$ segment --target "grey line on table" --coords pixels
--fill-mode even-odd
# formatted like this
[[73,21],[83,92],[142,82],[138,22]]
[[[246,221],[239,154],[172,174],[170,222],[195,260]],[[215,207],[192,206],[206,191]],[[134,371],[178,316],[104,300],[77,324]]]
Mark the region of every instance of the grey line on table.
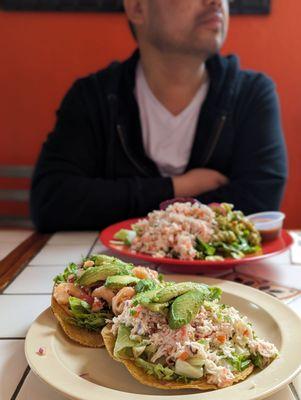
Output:
[[27,266],[26,264],[26,269],[27,267],[34,268],[45,268],[43,267],[50,268],[55,268],[59,267],[63,269],[66,268],[66,264],[32,264],[34,265],[29,264]]
[[18,384],[10,400],[16,400],[23,385],[30,371],[30,367],[28,366],[27,366],[21,378],[21,379]]
[[21,293],[17,292],[19,293],[2,293],[1,296],[14,296],[27,295],[31,296],[32,295],[46,295],[48,296],[52,294],[52,292],[42,293],[28,293],[30,292],[25,293]]
[[94,241],[89,250],[87,254],[87,257],[90,256],[90,255],[92,251],[99,239],[98,238],[98,234]]
[[3,340],[8,340],[6,341],[11,340],[25,340],[25,337],[0,337],[0,341]]
[[295,399],[296,400],[301,400],[299,395],[293,383],[293,382],[289,384],[289,386]]

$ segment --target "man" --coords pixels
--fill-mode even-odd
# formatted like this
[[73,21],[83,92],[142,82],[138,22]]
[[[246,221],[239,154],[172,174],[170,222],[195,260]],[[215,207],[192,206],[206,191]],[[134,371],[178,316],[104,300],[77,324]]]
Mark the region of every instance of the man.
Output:
[[286,156],[279,115],[279,109],[273,83],[264,75],[240,70],[236,56],[222,57],[218,54],[227,34],[229,12],[227,0],[124,0],[125,9],[136,36],[139,48],[131,58],[122,63],[114,63],[106,69],[76,82],[66,96],[58,112],[56,125],[43,147],[33,179],[31,205],[33,221],[39,230],[46,231],[73,229],[99,229],[114,222],[132,217],[141,216],[158,207],[160,202],[173,197],[196,197],[203,203],[228,201],[246,213],[278,209],[282,196],[286,178]]

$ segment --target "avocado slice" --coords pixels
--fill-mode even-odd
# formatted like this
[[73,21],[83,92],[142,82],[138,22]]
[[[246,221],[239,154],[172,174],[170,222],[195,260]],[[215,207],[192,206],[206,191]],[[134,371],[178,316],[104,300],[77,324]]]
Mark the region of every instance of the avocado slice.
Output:
[[170,308],[168,316],[168,322],[171,329],[177,329],[187,324],[196,317],[202,304],[207,297],[206,291],[195,289],[187,292],[181,295],[174,300]]
[[143,306],[151,311],[160,313],[164,313],[167,312],[167,307],[168,309],[169,303],[167,302],[165,303],[147,303],[143,304]]
[[123,261],[117,258],[103,254],[95,254],[86,258],[85,260],[90,260],[94,261],[96,267],[97,266],[101,266],[108,263],[121,266],[127,266],[132,269],[134,267],[133,264],[130,264]]
[[136,232],[132,230],[124,229],[119,230],[114,236],[114,239],[120,240],[120,241],[124,242],[125,245],[130,246],[132,242],[135,238],[136,236]]
[[161,287],[159,287],[145,292],[141,292],[137,294],[136,295],[133,299],[133,305],[137,305],[140,304],[145,306],[145,305],[153,302],[153,299],[156,294],[161,290]]
[[118,275],[116,276],[111,276],[107,277],[106,281],[104,286],[114,290],[115,289],[120,289],[126,286],[133,286],[137,284],[140,280],[139,278],[133,276],[127,275]]
[[153,297],[152,301],[155,302],[162,303],[167,302],[187,292],[192,290],[197,289],[207,295],[208,299],[209,298],[210,292],[209,288],[207,285],[194,282],[183,282],[168,286],[162,289]]
[[114,263],[105,263],[100,266],[91,267],[85,270],[78,280],[78,284],[82,286],[88,286],[99,281],[104,280],[109,276],[120,275],[129,275],[131,272],[131,267],[127,264],[121,265]]
[[141,292],[136,295],[133,300],[133,305],[135,306],[139,304],[150,310],[154,312],[164,313],[167,309],[169,305],[169,303],[168,302],[160,303],[154,303],[153,300],[154,296],[162,289],[159,287],[156,288],[145,292]]

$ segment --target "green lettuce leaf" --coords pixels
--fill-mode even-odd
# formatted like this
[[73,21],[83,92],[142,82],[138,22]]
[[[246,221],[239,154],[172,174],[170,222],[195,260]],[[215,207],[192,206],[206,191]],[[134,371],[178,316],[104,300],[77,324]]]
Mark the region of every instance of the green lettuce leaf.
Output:
[[114,239],[116,239],[122,241],[125,245],[130,246],[132,242],[135,238],[136,236],[136,232],[132,230],[122,229],[121,229],[114,235]]
[[215,299],[219,300],[221,299],[222,291],[223,290],[218,287],[209,286],[209,292],[210,290],[209,299],[210,301],[217,300]]
[[63,273],[59,274],[52,280],[57,284],[64,282],[67,282],[68,278],[70,275],[74,275],[76,282],[78,268],[77,264],[73,263],[70,263],[66,268]]
[[72,315],[68,320],[70,323],[79,327],[87,329],[91,331],[100,331],[106,323],[106,319],[110,319],[114,316],[108,312],[91,312],[91,307],[88,303],[84,301],[74,297],[70,297],[69,302],[70,308]]
[[266,365],[266,363],[263,357],[264,356],[261,356],[258,352],[256,355],[252,354],[251,357],[252,363],[257,367],[261,369],[263,369]]
[[230,257],[234,258],[239,259],[243,258],[245,254],[248,254],[257,252],[262,248],[259,246],[254,246],[250,245],[248,241],[244,238],[240,237],[239,241],[229,244],[222,242],[218,242],[214,243],[214,245],[218,254],[221,254],[226,257],[232,256]]
[[118,329],[117,339],[116,340],[114,348],[114,356],[117,358],[132,358],[134,357],[133,352],[133,347],[137,347],[141,346],[141,342],[135,341],[130,339],[130,334],[131,328],[128,327],[123,324],[121,324]]
[[85,301],[75,297],[70,296],[69,299],[69,303],[71,311],[75,314],[73,315],[80,314],[89,314],[91,309],[91,306]]
[[251,362],[250,356],[242,355],[236,355],[238,356],[233,356],[233,358],[227,358],[228,363],[231,365],[234,370],[239,372],[243,371],[250,365],[252,361]]
[[204,242],[198,238],[196,238],[196,247],[195,245],[196,250],[200,252],[206,256],[211,256],[215,255],[216,251],[215,247]]
[[143,369],[148,375],[153,375],[160,380],[164,380],[168,381],[175,380],[179,377],[178,376],[171,368],[167,367],[165,367],[161,364],[154,364],[146,361],[141,358],[137,358],[136,360],[135,358],[135,364],[139,367]]

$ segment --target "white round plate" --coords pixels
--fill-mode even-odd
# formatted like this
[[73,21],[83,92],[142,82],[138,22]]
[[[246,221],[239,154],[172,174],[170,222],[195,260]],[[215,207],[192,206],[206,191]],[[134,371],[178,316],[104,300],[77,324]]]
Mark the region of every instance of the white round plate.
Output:
[[[301,341],[301,319],[287,306],[271,296],[246,286],[231,282],[191,275],[168,275],[168,280],[179,281],[192,281],[201,282],[221,287],[223,291],[222,301],[239,309],[242,314],[246,315],[253,324],[255,330],[259,336],[273,342],[280,351],[280,357],[274,361],[263,371],[256,371],[244,381],[227,388],[221,389],[217,391],[203,392],[188,390],[177,391],[169,390],[159,390],[140,384],[131,376],[123,365],[111,359],[104,348],[100,349],[89,349],[76,344],[67,338],[59,327],[49,308],[40,315],[32,325],[27,334],[25,345],[25,351],[28,362],[32,370],[45,382],[68,397],[80,400],[97,400],[101,399],[120,400],[158,400],[164,396],[173,400],[192,400],[200,398],[200,392],[202,400],[231,400],[235,399],[246,400],[261,399],[271,394],[290,382],[301,370],[301,359],[300,355]],[[38,347],[45,347],[47,353],[42,356],[37,354]]]

